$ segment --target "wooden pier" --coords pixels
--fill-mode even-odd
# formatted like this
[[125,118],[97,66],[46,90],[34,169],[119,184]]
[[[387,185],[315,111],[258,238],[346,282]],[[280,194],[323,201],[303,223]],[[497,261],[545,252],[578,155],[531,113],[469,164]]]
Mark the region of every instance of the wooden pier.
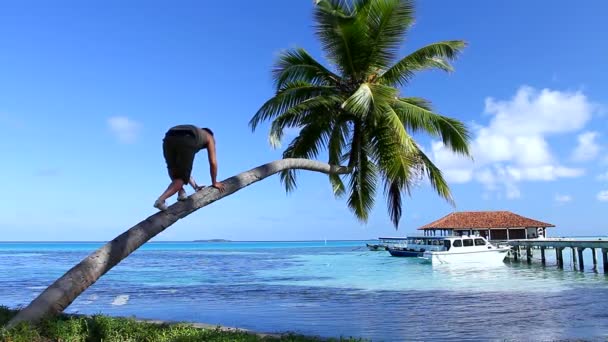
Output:
[[596,250],[600,250],[602,255],[603,269],[603,273],[608,273],[608,240],[597,239],[591,240],[583,240],[564,238],[547,238],[545,239],[526,239],[505,241],[501,243],[512,246],[512,253],[513,259],[517,261],[522,254],[522,249],[526,250],[525,257],[527,262],[531,264],[532,258],[532,249],[540,249],[541,255],[541,261],[544,266],[546,263],[546,248],[555,249],[557,265],[560,269],[564,267],[563,249],[568,248],[572,248],[572,259],[573,263],[580,271],[584,271],[584,265],[583,250],[590,249],[592,253],[593,270],[597,270],[597,259]]

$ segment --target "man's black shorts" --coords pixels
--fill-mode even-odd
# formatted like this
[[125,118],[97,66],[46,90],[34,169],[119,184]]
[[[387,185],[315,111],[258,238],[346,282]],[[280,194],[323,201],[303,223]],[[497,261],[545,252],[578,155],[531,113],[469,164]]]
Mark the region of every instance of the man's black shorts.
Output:
[[197,151],[195,137],[190,135],[173,135],[167,134],[163,140],[163,153],[166,163],[169,175],[172,180],[177,179],[182,179],[186,185],[189,182],[193,165],[194,158]]

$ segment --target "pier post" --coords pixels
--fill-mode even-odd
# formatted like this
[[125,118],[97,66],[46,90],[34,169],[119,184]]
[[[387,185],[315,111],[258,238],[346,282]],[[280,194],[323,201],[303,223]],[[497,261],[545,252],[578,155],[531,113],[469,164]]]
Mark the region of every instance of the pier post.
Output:
[[532,259],[532,255],[531,246],[527,246],[526,249],[526,255],[527,263],[531,263]]
[[545,248],[544,246],[540,248],[541,250],[541,261],[543,266],[546,265]]
[[[563,248],[557,247],[555,247],[557,264],[558,268],[563,268],[563,252],[562,254]],[[605,258],[604,260],[606,260]]]
[[573,269],[576,269],[577,265],[577,255],[575,247],[571,247],[572,261],[573,265]]
[[604,273],[608,273],[608,248],[602,248],[601,251],[602,251],[603,263],[603,271]]
[[597,270],[597,261],[596,252],[595,248],[591,248],[592,253],[593,265],[593,269],[594,271]]
[[583,252],[585,248],[584,247],[581,247],[577,248],[579,263],[579,269],[580,271],[584,271],[584,267]]
[[516,246],[514,250],[513,249],[514,261],[518,261],[519,253],[519,246],[520,245]]

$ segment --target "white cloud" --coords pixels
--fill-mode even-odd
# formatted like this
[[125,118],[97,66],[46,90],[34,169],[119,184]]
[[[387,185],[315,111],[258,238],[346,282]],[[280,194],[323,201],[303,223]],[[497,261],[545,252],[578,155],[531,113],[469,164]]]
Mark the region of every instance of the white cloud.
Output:
[[116,137],[121,143],[132,143],[136,141],[138,135],[142,125],[138,122],[123,116],[114,116],[116,117],[111,117],[106,121],[110,129]]
[[602,190],[604,191],[600,191],[597,195],[597,199],[600,201],[608,201],[608,190]]
[[564,195],[556,194],[554,198],[555,201],[559,203],[564,203],[572,201],[572,197],[569,195]]
[[604,172],[606,173],[603,173],[597,176],[597,179],[603,181],[608,180],[608,172]]
[[572,159],[575,161],[587,161],[595,159],[599,153],[601,147],[597,144],[596,140],[598,136],[598,132],[584,132],[578,136],[578,144],[572,154]]
[[[444,173],[448,181],[454,183],[464,183],[476,181],[484,185],[486,190],[503,192],[507,198],[520,198],[519,183],[525,181],[552,181],[562,178],[579,177],[584,174],[584,169],[567,167],[561,164],[551,150],[546,138],[552,135],[568,134],[580,131],[591,118],[595,108],[581,92],[564,92],[546,89],[539,91],[523,85],[510,100],[498,100],[491,98],[486,99],[484,113],[491,118],[487,125],[477,125],[473,127],[474,137],[471,143],[471,153],[475,161],[454,154],[447,150],[441,142],[432,142],[432,158]],[[587,133],[581,135],[585,145],[587,156],[595,138]]]

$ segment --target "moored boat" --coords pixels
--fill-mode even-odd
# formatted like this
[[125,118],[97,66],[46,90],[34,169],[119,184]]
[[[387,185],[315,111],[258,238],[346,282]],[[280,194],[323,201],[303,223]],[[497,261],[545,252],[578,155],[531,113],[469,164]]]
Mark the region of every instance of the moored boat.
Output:
[[452,236],[443,238],[443,246],[442,250],[432,251],[425,251],[421,257],[435,264],[456,264],[469,263],[498,264],[503,263],[504,259],[511,247],[498,247],[488,242],[484,237],[478,236]]
[[405,246],[407,238],[399,237],[378,237],[378,244],[366,243],[367,248],[371,251],[386,251],[390,247],[401,246]]
[[391,256],[400,257],[420,257],[424,254],[424,249],[420,250],[415,250],[411,248],[395,247],[389,247],[387,249]]
[[397,246],[388,246],[387,249],[392,256],[401,257],[421,257],[425,251],[434,250],[439,250],[443,248],[443,237],[419,236],[421,237],[414,236],[410,236],[405,239],[404,244]]
[[383,251],[387,249],[388,248],[384,245],[380,244],[372,244],[366,243],[366,245],[370,251]]

